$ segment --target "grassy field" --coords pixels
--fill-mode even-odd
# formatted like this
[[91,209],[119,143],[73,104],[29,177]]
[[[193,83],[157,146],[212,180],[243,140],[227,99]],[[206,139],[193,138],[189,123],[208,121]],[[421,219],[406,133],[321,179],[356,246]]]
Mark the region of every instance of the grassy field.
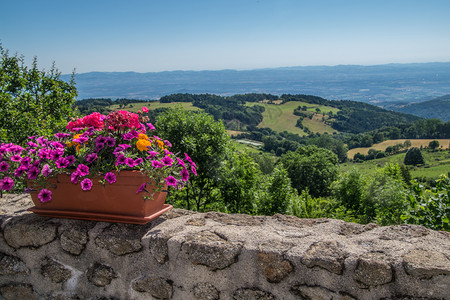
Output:
[[[125,108],[127,111],[134,112],[140,111],[143,106],[147,107],[149,110],[153,110],[159,108],[173,108],[180,107],[186,110],[196,111],[201,110],[203,110],[199,108],[192,105],[192,102],[179,102],[165,103],[161,103],[158,101],[154,101],[150,102],[147,102],[133,103]],[[109,107],[112,110],[116,110],[120,109],[118,105],[113,105]]]
[[[425,160],[425,165],[411,168],[411,174],[413,178],[422,177],[437,179],[442,174],[448,174],[450,171],[450,150],[444,150],[433,152],[426,150],[421,150]],[[361,172],[370,176],[375,173],[377,168],[382,168],[387,162],[402,164],[406,153],[401,153],[379,159],[371,160],[359,163],[348,162],[340,165],[341,172],[345,172],[355,168],[359,169]]]
[[[348,151],[347,156],[349,158],[353,158],[356,153],[360,153],[366,155],[368,154],[369,149],[373,149],[380,150],[384,151],[388,146],[393,146],[400,143],[403,144],[407,139],[399,139],[397,140],[388,140],[381,143],[372,145],[371,147],[359,148],[355,148]],[[410,139],[412,147],[427,147],[431,141],[435,139]],[[440,145],[445,149],[449,149],[450,139],[437,139]]]
[[[246,103],[250,106],[255,105],[261,105],[265,107],[265,110],[263,114],[263,120],[257,127],[267,127],[278,132],[281,132],[285,130],[292,133],[298,134],[302,136],[306,133],[301,129],[295,126],[299,117],[293,114],[294,109],[304,105],[308,107],[308,111],[314,112],[317,107],[323,112],[327,113],[330,111],[337,113],[338,109],[330,107],[318,105],[314,105],[302,102],[295,102],[291,101],[283,104],[252,103]],[[304,126],[308,127],[313,132],[323,133],[327,132],[331,134],[336,131],[322,121],[322,115],[316,114],[312,120],[306,117],[303,121]]]

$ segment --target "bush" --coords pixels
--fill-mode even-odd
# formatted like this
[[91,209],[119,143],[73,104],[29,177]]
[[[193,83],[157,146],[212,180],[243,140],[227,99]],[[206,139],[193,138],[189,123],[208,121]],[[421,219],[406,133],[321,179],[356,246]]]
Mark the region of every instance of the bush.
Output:
[[413,165],[424,164],[425,162],[424,158],[419,148],[415,147],[411,147],[407,152],[404,159],[404,164],[407,165]]

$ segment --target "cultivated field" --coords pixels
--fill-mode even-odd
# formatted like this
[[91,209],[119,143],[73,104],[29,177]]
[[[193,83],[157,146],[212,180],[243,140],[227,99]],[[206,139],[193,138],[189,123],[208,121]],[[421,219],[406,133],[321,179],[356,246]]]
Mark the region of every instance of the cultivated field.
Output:
[[[417,167],[411,167],[410,171],[413,178],[420,178],[424,177],[428,178],[437,179],[442,174],[448,174],[450,171],[450,150],[431,152],[433,151],[423,150],[422,153],[425,160],[425,164]],[[386,163],[403,164],[405,153],[401,153],[399,154],[391,155],[383,158],[366,161],[359,163],[349,162],[341,164],[340,167],[341,172],[345,172],[350,170],[353,168],[357,168],[361,172],[369,176],[373,175],[377,169],[383,167]]]
[[[356,153],[360,153],[366,155],[368,154],[369,149],[373,149],[385,151],[388,146],[393,146],[397,144],[403,144],[407,139],[400,139],[396,140],[388,140],[381,143],[372,145],[371,147],[357,148],[352,149],[347,152],[347,158],[353,158]],[[412,147],[428,147],[429,143],[436,139],[410,139]],[[450,139],[437,139],[444,150],[445,149],[449,149]]]
[[[326,106],[309,104],[302,102],[293,101],[282,104],[250,103],[246,104],[250,106],[255,105],[262,105],[266,108],[263,114],[263,120],[257,127],[267,127],[278,132],[286,131],[304,136],[305,132],[301,129],[295,126],[299,117],[293,114],[293,111],[299,106],[307,106],[307,110],[314,113],[318,107],[322,113],[328,113],[331,111],[335,113],[340,110],[335,108]],[[303,125],[309,128],[313,132],[323,133],[327,132],[331,134],[337,131],[322,121],[322,114],[315,114],[312,120],[306,117],[303,121]]]

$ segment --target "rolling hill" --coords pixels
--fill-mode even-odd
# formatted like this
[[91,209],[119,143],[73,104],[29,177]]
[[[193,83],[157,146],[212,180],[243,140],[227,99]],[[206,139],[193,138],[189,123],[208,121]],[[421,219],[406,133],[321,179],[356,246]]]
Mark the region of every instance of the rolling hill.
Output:
[[414,115],[429,119],[440,119],[445,122],[450,120],[450,94],[440,97],[427,101],[416,103],[403,103],[386,105],[385,108],[400,112]]

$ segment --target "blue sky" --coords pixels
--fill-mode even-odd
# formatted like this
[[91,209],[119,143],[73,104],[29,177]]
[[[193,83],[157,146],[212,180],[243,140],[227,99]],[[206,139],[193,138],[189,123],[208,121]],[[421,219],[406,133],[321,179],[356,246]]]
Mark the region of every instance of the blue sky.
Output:
[[27,62],[37,55],[40,67],[48,69],[54,60],[61,73],[70,73],[75,68],[77,73],[96,71],[122,71],[151,72],[171,70],[193,70],[244,69],[317,65],[359,64],[366,65],[394,63],[450,61],[450,1],[446,0],[286,0],[167,0],[87,1],[5,0],[1,2],[0,41],[5,48],[25,56]]

